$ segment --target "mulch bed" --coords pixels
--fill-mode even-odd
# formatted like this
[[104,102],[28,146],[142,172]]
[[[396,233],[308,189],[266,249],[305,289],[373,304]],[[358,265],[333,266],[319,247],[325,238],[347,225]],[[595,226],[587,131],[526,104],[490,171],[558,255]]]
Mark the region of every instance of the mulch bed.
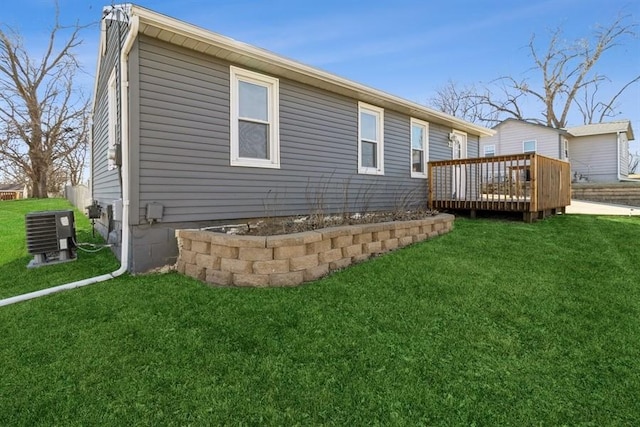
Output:
[[422,219],[436,215],[440,212],[433,210],[413,210],[397,212],[376,212],[364,214],[342,215],[313,215],[265,218],[256,219],[248,223],[207,228],[211,231],[230,234],[264,236],[289,234],[336,226],[409,220]]

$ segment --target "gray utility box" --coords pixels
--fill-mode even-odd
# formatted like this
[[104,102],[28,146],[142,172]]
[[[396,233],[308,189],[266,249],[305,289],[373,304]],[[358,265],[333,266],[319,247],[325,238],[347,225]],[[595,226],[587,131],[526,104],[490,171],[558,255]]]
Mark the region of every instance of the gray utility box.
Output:
[[63,211],[47,211],[27,213],[25,219],[27,248],[29,254],[34,256],[34,259],[29,263],[28,267],[36,267],[70,261],[76,259],[76,237],[74,216],[74,212],[70,210]]

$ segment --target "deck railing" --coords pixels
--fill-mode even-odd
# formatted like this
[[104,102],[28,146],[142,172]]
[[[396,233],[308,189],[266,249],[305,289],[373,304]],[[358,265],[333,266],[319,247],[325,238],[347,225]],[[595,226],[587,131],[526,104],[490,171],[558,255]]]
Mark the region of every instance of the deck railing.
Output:
[[490,157],[437,161],[429,162],[429,206],[433,209],[458,209],[504,211],[514,211],[526,213],[525,220],[534,214],[561,209],[570,204],[571,190],[570,163],[533,153]]

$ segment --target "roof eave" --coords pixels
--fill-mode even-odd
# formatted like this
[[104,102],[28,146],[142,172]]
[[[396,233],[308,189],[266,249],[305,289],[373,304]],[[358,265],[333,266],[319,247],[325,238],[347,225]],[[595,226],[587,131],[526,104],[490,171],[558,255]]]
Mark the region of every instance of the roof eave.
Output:
[[[611,134],[626,132],[628,140],[634,140],[634,135],[630,120],[621,120],[623,121],[604,123],[598,123],[590,125],[578,126],[567,129],[572,136],[576,137],[580,137]],[[603,125],[610,125],[616,123],[624,124],[625,126],[601,129],[596,126]],[[583,130],[589,126],[590,130],[589,132]]]
[[140,33],[207,54],[262,71],[273,73],[366,102],[372,103],[405,113],[411,116],[447,126],[479,136],[492,136],[496,131],[463,120],[387,93],[289,59],[259,48],[201,28],[191,24],[133,5],[130,12],[140,18]]

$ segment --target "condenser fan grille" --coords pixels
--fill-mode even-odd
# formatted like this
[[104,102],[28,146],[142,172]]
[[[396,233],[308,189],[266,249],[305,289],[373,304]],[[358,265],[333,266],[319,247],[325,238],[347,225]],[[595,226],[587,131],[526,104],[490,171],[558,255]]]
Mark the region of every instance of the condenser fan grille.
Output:
[[56,226],[56,217],[54,214],[42,215],[28,214],[26,219],[27,239],[27,248],[30,255],[34,255],[47,252],[58,251],[58,240]]

